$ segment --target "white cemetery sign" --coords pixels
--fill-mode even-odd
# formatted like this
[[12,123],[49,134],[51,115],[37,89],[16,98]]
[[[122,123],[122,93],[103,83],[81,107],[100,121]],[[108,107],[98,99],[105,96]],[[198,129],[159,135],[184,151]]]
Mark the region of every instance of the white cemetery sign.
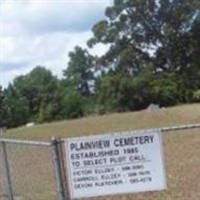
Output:
[[69,179],[69,185],[72,198],[77,198],[117,194],[158,190],[166,189],[165,169],[164,168],[161,133],[157,130],[148,130],[150,131],[136,132],[128,132],[85,137],[65,139],[65,147],[67,164]]

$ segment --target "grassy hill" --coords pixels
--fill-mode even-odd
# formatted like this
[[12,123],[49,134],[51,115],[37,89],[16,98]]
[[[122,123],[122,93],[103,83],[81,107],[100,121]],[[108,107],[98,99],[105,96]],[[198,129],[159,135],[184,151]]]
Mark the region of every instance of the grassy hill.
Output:
[[[92,116],[85,118],[74,120],[69,120],[39,125],[32,127],[22,127],[8,130],[7,137],[40,140],[49,140],[52,135],[64,138],[69,137],[98,134],[112,132],[160,127],[194,123],[200,123],[200,104],[195,104],[191,105],[185,105],[168,108],[163,108],[156,111],[146,111],[112,114],[101,116]],[[163,134],[164,157],[166,170],[167,186],[167,190],[158,192],[149,192],[134,194],[130,194],[97,198],[90,198],[90,200],[178,200],[200,200],[200,129],[188,129],[190,130],[173,131]],[[21,195],[20,199],[24,200],[45,199],[51,200],[55,199],[56,193],[53,179],[51,158],[49,148],[39,147],[41,148],[20,146],[8,145],[8,151],[11,158],[10,161],[14,189],[16,194]],[[0,198],[1,200],[1,191]]]
[[164,108],[154,111],[149,111],[145,110],[138,112],[118,113],[99,116],[92,116],[80,119],[74,120],[68,120],[39,125],[32,127],[22,127],[8,130],[7,136],[16,138],[31,139],[50,139],[53,135],[57,137],[68,137],[88,135],[98,134],[110,132],[141,129],[157,127],[170,126],[184,124],[196,123],[200,123],[200,104],[193,104],[189,105],[184,105],[173,107],[168,108]]

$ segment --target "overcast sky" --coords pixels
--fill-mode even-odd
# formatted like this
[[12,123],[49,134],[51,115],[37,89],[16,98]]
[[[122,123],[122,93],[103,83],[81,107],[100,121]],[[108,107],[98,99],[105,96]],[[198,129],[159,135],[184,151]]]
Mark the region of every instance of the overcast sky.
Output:
[[[104,18],[104,9],[111,4],[112,0],[0,0],[0,26],[1,30],[0,35],[0,85],[7,86],[16,76],[25,74],[31,71],[35,66],[40,65],[44,66],[49,69],[60,78],[62,75],[62,70],[67,67],[68,57],[68,52],[72,50],[76,44],[86,48],[86,41],[92,36],[91,29],[95,23]],[[106,48],[99,44],[92,52],[95,54],[102,54]]]

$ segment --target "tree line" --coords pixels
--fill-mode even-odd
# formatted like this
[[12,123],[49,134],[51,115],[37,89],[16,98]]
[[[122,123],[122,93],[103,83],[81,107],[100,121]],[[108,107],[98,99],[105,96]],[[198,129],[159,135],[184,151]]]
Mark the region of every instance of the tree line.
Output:
[[[169,106],[184,103],[200,102],[200,8],[200,0],[114,0],[113,5],[105,9],[105,19],[96,23],[92,28],[93,36],[87,43],[88,48],[84,49],[77,45],[69,54],[69,60],[68,65],[63,72],[63,78],[59,79],[43,66],[36,66],[32,71],[25,75],[18,76],[4,90],[0,85],[0,126],[15,127],[33,121],[40,123],[58,120],[76,118],[91,114],[102,114],[110,112],[121,112],[138,110],[146,108],[150,103],[154,103],[164,106]],[[91,55],[88,49],[100,43],[105,44],[109,46],[108,51],[100,57]]]

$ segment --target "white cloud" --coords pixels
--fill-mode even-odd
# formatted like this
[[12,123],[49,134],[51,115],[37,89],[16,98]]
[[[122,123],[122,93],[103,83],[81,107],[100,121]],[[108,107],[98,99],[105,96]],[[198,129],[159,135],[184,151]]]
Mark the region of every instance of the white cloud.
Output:
[[[16,76],[27,73],[37,65],[42,65],[48,68],[56,75],[61,77],[63,69],[67,67],[68,56],[67,56],[69,51],[73,50],[75,45],[79,45],[85,48],[86,46],[86,42],[92,35],[90,30],[93,25],[104,17],[104,9],[110,4],[111,0],[31,0],[0,0],[0,9],[1,18],[0,22],[1,28],[0,43],[1,47],[0,52],[0,84],[6,86]],[[97,54],[101,54],[105,51],[105,47],[100,45],[95,49],[91,51]]]
[[[85,31],[91,28],[94,23],[98,20],[103,17],[105,6],[109,4],[109,0],[46,0],[42,0],[22,1],[18,0],[14,1],[4,0],[1,7],[2,7],[1,11],[3,16],[2,21],[4,28],[3,33],[7,35],[20,34],[39,34],[48,32],[61,31],[68,31],[72,32],[81,31]],[[16,29],[13,33],[13,26]]]

